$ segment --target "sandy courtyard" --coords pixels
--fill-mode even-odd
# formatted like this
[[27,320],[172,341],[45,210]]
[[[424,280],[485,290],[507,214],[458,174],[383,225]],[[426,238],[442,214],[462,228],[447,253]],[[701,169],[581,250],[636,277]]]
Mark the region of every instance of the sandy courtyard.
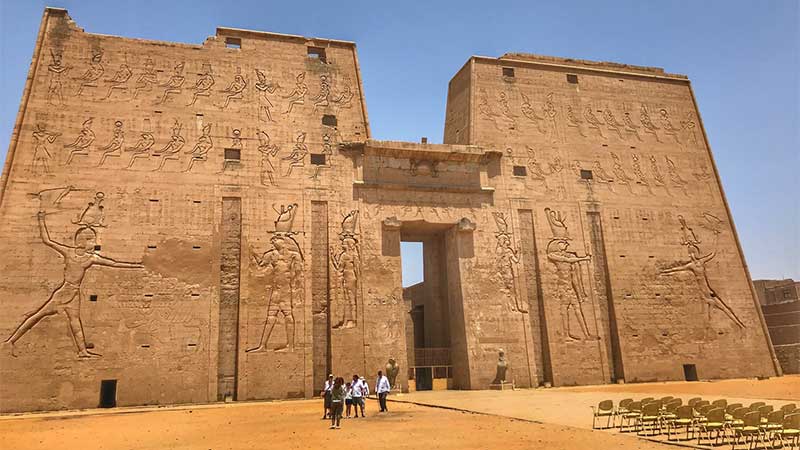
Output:
[[[697,395],[712,398],[766,399],[777,405],[793,400],[800,401],[800,376],[788,376],[766,380],[737,380],[696,383],[658,383],[633,385],[508,391],[435,391],[394,396],[389,414],[378,414],[376,401],[368,401],[368,418],[344,420],[341,430],[328,430],[329,422],[321,420],[321,402],[317,400],[187,406],[171,408],[127,408],[31,414],[0,417],[0,450],[52,449],[66,450],[247,449],[321,449],[325,448],[392,449],[492,449],[515,450],[536,448],[559,449],[667,449],[672,447],[609,431],[590,430],[589,405],[602,398],[636,397],[664,393],[685,398]],[[416,405],[406,401],[477,411],[482,414]]]

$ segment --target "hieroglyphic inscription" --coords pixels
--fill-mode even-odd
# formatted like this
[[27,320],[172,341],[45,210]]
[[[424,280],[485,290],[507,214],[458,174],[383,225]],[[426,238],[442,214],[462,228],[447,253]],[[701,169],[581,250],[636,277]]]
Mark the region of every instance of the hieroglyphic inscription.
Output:
[[220,227],[221,241],[220,264],[219,324],[218,351],[218,387],[217,400],[223,400],[229,398],[235,400],[237,388],[237,367],[240,289],[241,233],[241,198],[227,197],[222,199],[222,221]]

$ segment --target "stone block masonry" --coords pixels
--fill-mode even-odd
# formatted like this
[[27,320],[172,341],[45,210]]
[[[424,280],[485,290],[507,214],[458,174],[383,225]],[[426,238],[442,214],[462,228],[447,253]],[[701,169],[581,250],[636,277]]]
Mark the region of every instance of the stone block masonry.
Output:
[[[414,373],[448,376],[448,387],[485,390],[495,377],[499,351],[505,351],[505,378],[519,387],[682,379],[693,365],[701,378],[772,376],[779,372],[687,78],[658,69],[520,54],[470,58],[450,82],[443,145],[371,140],[355,45],[344,41],[223,28],[197,46],[85,33],[63,10],[47,8],[43,18],[0,186],[0,308],[0,411],[5,412],[95,407],[101,404],[136,405],[314,397],[327,373],[372,376],[389,365],[396,390],[406,390]],[[425,243],[426,279],[409,302],[403,299],[400,275],[400,242],[405,238]]]

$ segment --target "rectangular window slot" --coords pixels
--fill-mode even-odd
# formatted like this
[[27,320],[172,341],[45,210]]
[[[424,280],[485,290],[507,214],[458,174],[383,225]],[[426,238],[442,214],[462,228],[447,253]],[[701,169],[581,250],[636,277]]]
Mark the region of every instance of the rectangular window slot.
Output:
[[186,345],[189,347],[195,347],[198,345],[195,343],[190,343]]
[[89,297],[89,301],[92,302],[96,302],[98,298],[98,295],[94,294],[91,294]]
[[225,39],[225,44],[226,48],[235,49],[241,49],[241,42],[242,44],[241,38],[227,37]]
[[636,147],[634,146],[630,146],[631,149],[636,149]]
[[95,245],[94,248],[95,251],[101,251],[101,245]]
[[654,255],[650,255],[647,257],[651,259],[655,258]]
[[201,295],[198,293],[192,293],[191,296],[194,297],[198,297]]
[[100,394],[99,407],[104,408],[112,408],[116,406],[117,379],[110,379],[108,380],[101,380],[100,390]]
[[624,258],[627,256],[625,255],[619,255],[620,258]]
[[326,155],[324,154],[311,154],[310,158],[311,160],[311,164],[314,165],[325,165],[326,163]]
[[606,144],[602,144],[602,147],[608,147],[608,145]]
[[224,149],[224,159],[229,162],[234,161],[240,161],[241,153],[242,152],[238,149],[233,149],[228,148]]
[[[201,113],[196,113],[196,118],[201,119],[205,116]],[[197,74],[200,75],[204,75],[202,74]]]
[[580,169],[580,175],[581,179],[586,180],[592,180],[593,178],[593,174],[591,170]]
[[643,217],[642,219],[643,221],[647,221],[649,219],[647,217]]
[[316,59],[323,63],[327,62],[326,54],[326,50],[321,47],[307,47],[307,55],[309,58]]
[[159,199],[149,199],[150,202],[159,202]]
[[155,297],[154,296],[154,294],[144,294],[144,297],[149,298]]
[[143,344],[139,347],[144,348],[150,348],[150,345],[148,344]]
[[503,77],[514,78],[515,76],[514,68],[507,67],[503,67],[502,69],[502,73]]
[[632,298],[632,294],[628,293],[627,293],[624,295],[626,299],[628,299]]
[[196,204],[201,204],[201,201],[199,200],[194,200],[193,203]]
[[684,364],[683,366],[684,376],[686,381],[698,381],[698,377],[695,364]]
[[640,336],[637,334],[634,334],[631,336],[636,338]]
[[618,220],[619,218],[619,216],[613,216],[613,219]]
[[668,332],[664,331],[662,331],[661,335],[666,337],[667,335],[668,337]]
[[201,249],[201,246],[196,246],[196,245],[192,247],[194,250],[198,250]]
[[659,297],[662,295],[660,293],[656,293],[655,296],[655,297]]
[[566,77],[567,82],[571,84],[578,84],[578,76],[575,74],[567,74]]
[[334,127],[337,126],[337,119],[335,115],[332,115],[326,114],[322,116],[322,124],[326,126],[330,126]]
[[151,249],[152,250],[157,248],[157,246],[155,245],[147,245],[147,249]]
[[527,168],[524,166],[513,166],[513,175],[516,176],[523,177],[527,176]]
[[164,112],[160,110],[155,110],[154,113],[157,114],[161,114]]

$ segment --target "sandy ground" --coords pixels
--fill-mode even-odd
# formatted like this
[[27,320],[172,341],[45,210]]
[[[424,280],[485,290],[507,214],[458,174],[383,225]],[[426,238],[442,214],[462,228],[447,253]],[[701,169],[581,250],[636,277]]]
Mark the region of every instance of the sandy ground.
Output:
[[599,431],[581,430],[557,425],[529,423],[508,418],[480,415],[392,402],[388,414],[373,414],[377,407],[374,401],[368,402],[368,418],[344,420],[340,430],[328,430],[329,422],[321,420],[321,405],[319,400],[219,405],[207,407],[150,410],[126,409],[70,415],[40,414],[0,419],[0,450],[43,449],[75,450],[182,449],[190,450],[260,449],[491,449],[518,450],[536,448],[559,449],[664,449],[663,445],[641,440],[631,436],[621,436]]
[[[749,403],[761,399],[777,406],[793,401],[800,403],[800,375],[766,380],[732,380],[716,382],[685,383],[681,382],[507,391],[434,391],[392,395],[389,414],[378,414],[376,401],[368,401],[368,418],[344,420],[341,430],[328,430],[329,422],[321,420],[321,400],[205,405],[169,408],[126,408],[0,416],[0,450],[52,449],[67,450],[245,449],[448,449],[583,449],[670,449],[665,445],[610,431],[591,430],[590,406],[608,397],[617,401],[621,398],[670,395],[683,398],[699,396],[709,399],[724,398]],[[416,405],[409,401],[476,412],[482,414]]]

